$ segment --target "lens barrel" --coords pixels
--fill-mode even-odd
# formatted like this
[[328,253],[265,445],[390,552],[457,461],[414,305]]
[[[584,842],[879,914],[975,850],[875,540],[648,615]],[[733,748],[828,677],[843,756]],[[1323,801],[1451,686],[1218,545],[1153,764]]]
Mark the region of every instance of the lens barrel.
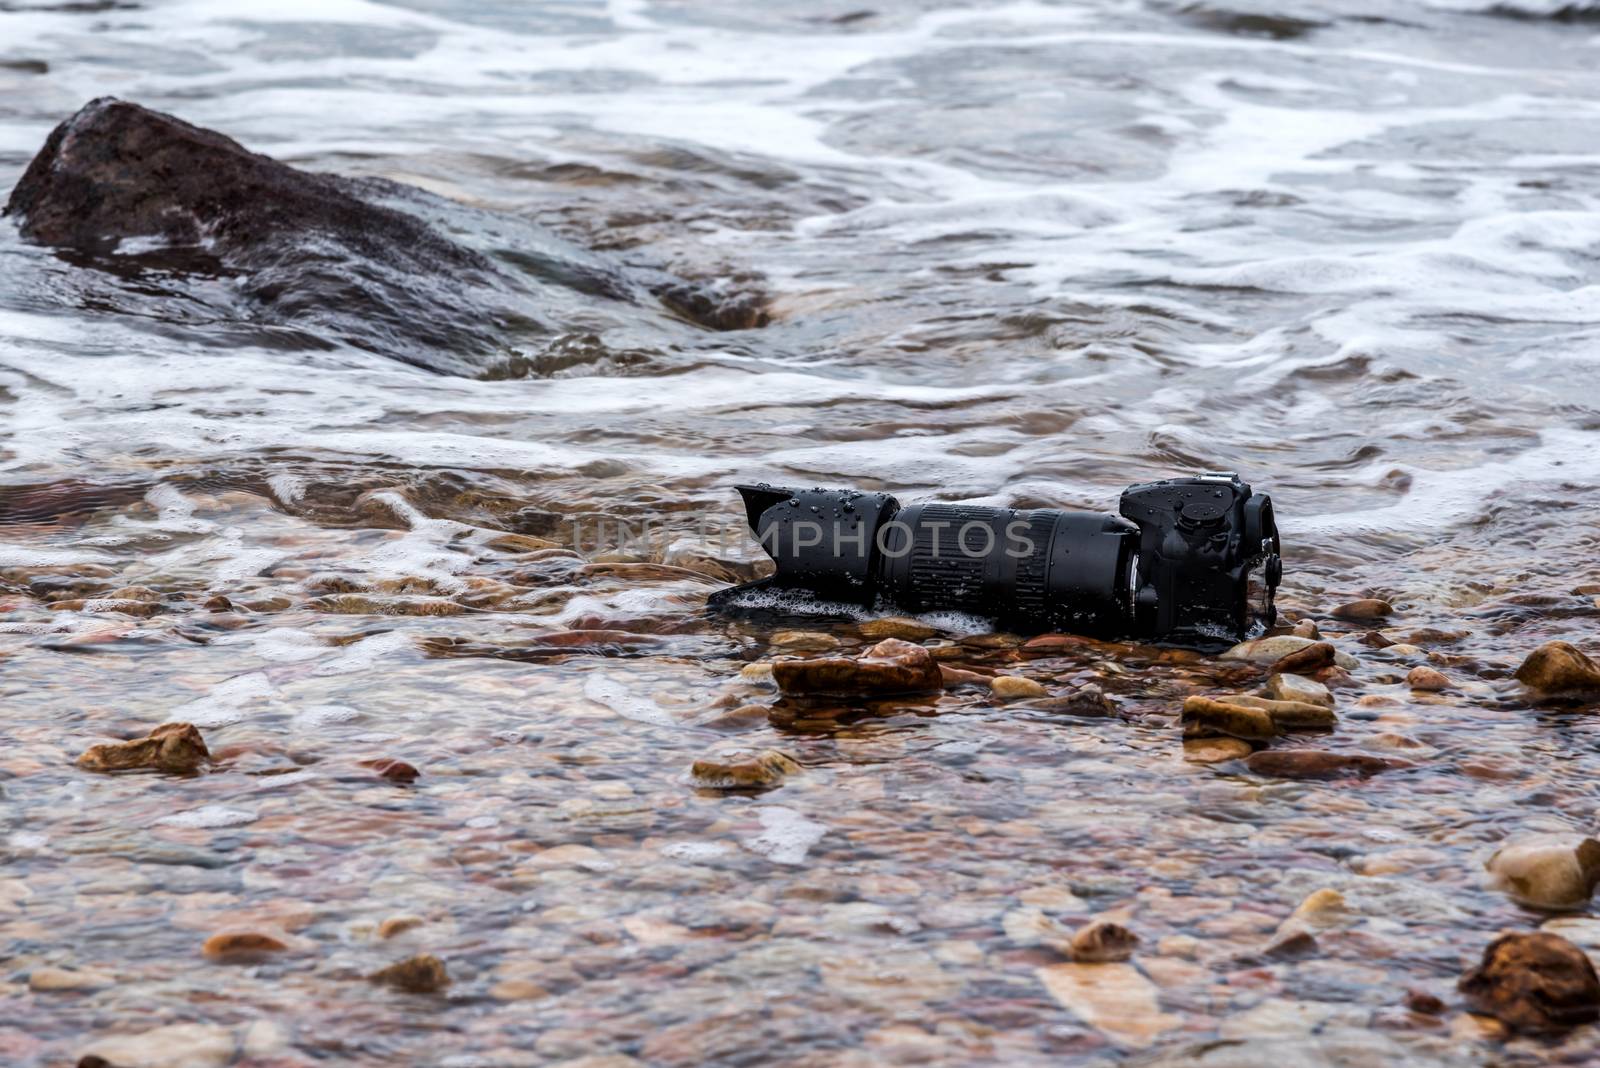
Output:
[[[778,567],[771,578],[711,595],[711,608],[756,608],[773,602],[756,594],[798,591],[823,601],[919,612],[955,612],[988,617],[1016,630],[1056,629],[1097,636],[1129,636],[1199,645],[1241,640],[1257,623],[1274,621],[1273,594],[1281,576],[1280,547],[1270,499],[1230,473],[1211,473],[1132,486],[1122,494],[1118,515],[928,503],[903,507],[888,493],[741,485],[749,525]],[[1259,612],[1252,605],[1251,574],[1258,567],[1265,595]]]
[[878,542],[878,589],[893,604],[914,612],[953,611],[995,617],[1009,624],[1068,628],[1082,632],[1124,630],[1131,622],[1131,573],[1138,543],[1138,528],[1130,522],[1109,516],[1040,510],[1026,511],[943,504],[927,504],[904,507],[882,528]]

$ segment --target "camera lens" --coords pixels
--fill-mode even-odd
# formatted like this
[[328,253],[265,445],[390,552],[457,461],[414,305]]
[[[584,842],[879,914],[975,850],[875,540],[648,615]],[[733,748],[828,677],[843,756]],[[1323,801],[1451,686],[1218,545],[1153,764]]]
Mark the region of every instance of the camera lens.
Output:
[[1131,568],[1136,557],[1138,528],[1128,521],[1109,516],[1048,511],[1024,511],[928,503],[903,508],[879,529],[877,566],[879,591],[890,601],[910,611],[958,611],[998,617],[1012,625],[1057,626],[1082,631],[1116,631],[1130,621]]

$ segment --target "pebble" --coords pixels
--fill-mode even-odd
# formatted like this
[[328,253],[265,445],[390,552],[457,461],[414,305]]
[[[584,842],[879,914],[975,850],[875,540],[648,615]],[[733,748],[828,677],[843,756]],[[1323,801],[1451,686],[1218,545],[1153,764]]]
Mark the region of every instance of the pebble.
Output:
[[1139,937],[1123,925],[1106,920],[1094,920],[1079,928],[1072,936],[1069,946],[1071,960],[1083,963],[1101,963],[1127,961],[1131,957],[1139,941]]
[[376,758],[358,762],[363,767],[370,768],[381,778],[393,783],[408,784],[416,781],[420,773],[414,766],[406,762],[391,758]]
[[427,994],[439,992],[449,986],[450,979],[442,961],[434,955],[424,954],[405,959],[372,974],[369,978],[372,982],[383,984],[408,993]]
[[773,633],[769,641],[771,646],[788,651],[800,652],[805,651],[818,652],[835,650],[839,647],[839,640],[832,635],[821,632],[786,630]]
[[242,931],[219,933],[208,938],[202,946],[202,953],[206,958],[222,963],[255,963],[274,953],[282,952],[290,948],[284,941],[272,935],[260,932]]
[[926,648],[891,637],[874,645],[861,658],[833,657],[776,661],[772,666],[773,679],[784,693],[879,694],[923,692],[943,689],[943,680],[937,662]]
[[954,667],[941,663],[939,667],[943,684],[947,689],[965,685],[979,685],[987,687],[991,684],[991,677],[979,673]]
[[1272,662],[1277,661],[1288,655],[1318,643],[1310,638],[1291,635],[1281,635],[1246,641],[1232,647],[1220,655],[1221,660],[1241,660],[1253,662]]
[[1304,619],[1297,622],[1292,629],[1292,635],[1317,640],[1321,637],[1320,631],[1315,621],[1310,619]]
[[1273,700],[1298,702],[1333,707],[1335,702],[1332,692],[1323,684],[1313,679],[1290,673],[1276,673],[1269,677],[1263,691],[1264,695]]
[[1238,695],[1227,698],[1228,703],[1263,709],[1268,713],[1277,729],[1281,731],[1295,729],[1331,729],[1337,725],[1337,717],[1331,706],[1288,700],[1275,700],[1248,695]]
[[1252,745],[1247,741],[1229,737],[1217,737],[1213,738],[1192,738],[1183,740],[1183,759],[1191,763],[1208,764],[1215,764],[1248,757],[1254,750]]
[[1271,749],[1257,752],[1246,761],[1248,768],[1254,773],[1266,776],[1293,779],[1331,779],[1357,776],[1366,778],[1384,771],[1412,766],[1408,761],[1358,754],[1338,753],[1321,750],[1284,750]]
[[1418,666],[1410,670],[1406,677],[1406,683],[1413,690],[1427,692],[1435,692],[1445,690],[1451,687],[1451,683],[1447,676],[1433,668],[1422,666]]
[[1576,842],[1555,837],[1541,836],[1510,842],[1500,847],[1486,863],[1491,885],[1521,904],[1540,909],[1565,910],[1582,908],[1588,904],[1600,879],[1600,842],[1588,837]]
[[1072,962],[1039,968],[1036,973],[1050,995],[1061,1005],[1120,1045],[1136,1049],[1148,1048],[1160,1036],[1183,1024],[1182,1017],[1160,1012],[1156,986],[1130,963],[1086,963]]
[[1287,674],[1310,675],[1336,664],[1338,656],[1337,651],[1329,642],[1317,641],[1288,653],[1275,661],[1269,669],[1270,674]]
[[219,1068],[234,1061],[237,1044],[233,1032],[229,1028],[199,1023],[181,1023],[161,1027],[135,1035],[110,1036],[96,1041],[81,1051],[79,1063],[101,1063],[119,1068]]
[[862,636],[874,641],[889,638],[895,638],[914,642],[918,642],[934,637],[938,632],[936,628],[913,619],[902,617],[883,617],[862,622],[857,629]]
[[1047,695],[1047,689],[1037,681],[1020,676],[1003,675],[993,678],[990,682],[990,688],[995,697],[1005,700],[1042,697]]
[[72,970],[48,966],[39,966],[32,969],[28,982],[30,991],[37,992],[81,991],[97,989],[112,985],[114,981],[112,976],[100,972],[85,970]]
[[189,723],[168,723],[157,727],[142,739],[93,746],[78,758],[77,765],[86,770],[105,773],[134,770],[155,770],[173,774],[194,774],[210,760],[210,754],[198,729]]
[[1500,936],[1486,947],[1480,964],[1462,977],[1457,986],[1475,1012],[1494,1017],[1514,1031],[1533,1033],[1555,1032],[1600,1019],[1600,980],[1583,950],[1566,939],[1548,932],[1515,932]]
[[1515,673],[1515,678],[1536,693],[1552,695],[1576,695],[1600,693],[1600,665],[1574,646],[1564,641],[1552,641],[1542,646],[1527,657]]
[[773,788],[802,770],[799,764],[787,754],[775,749],[757,749],[738,747],[716,750],[694,761],[690,769],[691,779],[698,788],[720,790],[760,790]]
[[1393,607],[1385,600],[1374,598],[1365,598],[1341,605],[1333,609],[1332,614],[1339,619],[1354,621],[1368,621],[1386,618],[1393,613]]
[[386,940],[423,925],[425,921],[422,917],[414,915],[400,915],[387,918],[380,923],[377,929],[377,936],[381,939]]
[[1265,740],[1275,737],[1278,732],[1270,714],[1262,709],[1199,696],[1191,696],[1185,700],[1182,708],[1186,737],[1202,737],[1208,734],[1221,734],[1244,740]]

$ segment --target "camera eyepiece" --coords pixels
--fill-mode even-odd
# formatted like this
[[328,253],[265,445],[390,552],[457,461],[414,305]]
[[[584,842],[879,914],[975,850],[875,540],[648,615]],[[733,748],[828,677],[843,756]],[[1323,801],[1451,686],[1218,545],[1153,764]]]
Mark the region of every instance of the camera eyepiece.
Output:
[[[1017,630],[1056,630],[1198,645],[1241,641],[1258,621],[1270,626],[1275,617],[1273,594],[1281,576],[1280,546],[1270,499],[1228,472],[1135,485],[1122,494],[1118,516],[1050,510],[1017,510],[939,503],[906,506],[886,493],[739,485],[750,527],[778,567],[773,577],[713,594],[709,605],[720,610],[760,607],[772,593],[805,593],[823,601],[917,612],[954,611],[988,617]],[[1251,572],[1259,566],[1264,594],[1258,611],[1251,606]]]

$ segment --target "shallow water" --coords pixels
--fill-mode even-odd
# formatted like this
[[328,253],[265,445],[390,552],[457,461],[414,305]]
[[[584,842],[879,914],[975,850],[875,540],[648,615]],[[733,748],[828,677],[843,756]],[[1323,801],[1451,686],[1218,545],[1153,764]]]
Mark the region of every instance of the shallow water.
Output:
[[[408,181],[466,205],[456,237],[485,250],[548,239],[770,298],[770,326],[714,334],[659,312],[568,295],[510,368],[487,378],[434,376],[374,353],[241,321],[225,282],[88,268],[0,229],[0,812],[0,1061],[65,1064],[97,1037],[194,1020],[252,1036],[240,1064],[541,1064],[609,1054],[654,1064],[1122,1063],[1223,1036],[1279,1063],[1332,1063],[1341,1042],[1363,1063],[1581,1063],[1600,1054],[1600,1033],[1510,1042],[1460,1011],[1452,985],[1496,930],[1544,922],[1483,885],[1481,861],[1507,834],[1595,830],[1599,731],[1591,714],[1529,706],[1506,678],[1525,653],[1551,637],[1592,644],[1600,445],[1600,27],[1581,3],[1387,3],[767,4],[243,2],[0,5],[0,187],[9,189],[53,125],[99,94],[167,110],[304,168]],[[1291,784],[1182,762],[1175,714],[1184,694],[1238,688],[1239,669],[1099,645],[1041,658],[945,619],[956,665],[1105,686],[1120,714],[1084,719],[967,692],[850,707],[837,723],[798,731],[722,711],[775,698],[739,670],[773,652],[770,627],[706,620],[705,594],[756,567],[730,486],[754,479],[863,486],[919,497],[1109,509],[1125,484],[1193,469],[1236,469],[1276,498],[1288,564],[1282,603],[1361,660],[1329,748],[1405,757],[1418,767],[1365,781]],[[1027,908],[1076,924],[1092,914],[1121,919],[1143,942],[1097,1008],[1045,981],[1062,957],[1016,934]],[[220,765],[199,778],[90,775],[71,763],[89,745],[173,719],[199,725]],[[728,737],[790,751],[806,773],[758,798],[696,791],[689,762]],[[1297,902],[1321,886],[1340,888],[1358,918],[1303,960],[1252,957]],[[1445,630],[1404,655],[1371,648],[1327,610],[1367,594],[1396,604],[1391,634]],[[361,977],[419,951],[444,959],[454,982],[444,997],[395,994]],[[291,949],[263,964],[208,963],[203,939],[237,928],[279,932]],[[95,990],[33,991],[27,977],[45,964],[103,973]],[[1400,682],[1421,661],[1452,674],[1456,690],[1424,700]],[[387,784],[358,762],[393,756],[422,770],[413,786]],[[1402,1009],[1407,989],[1437,992],[1452,1006],[1438,1021]],[[388,940],[376,926],[404,914],[425,922]],[[852,649],[867,643],[840,621],[818,625]]]

